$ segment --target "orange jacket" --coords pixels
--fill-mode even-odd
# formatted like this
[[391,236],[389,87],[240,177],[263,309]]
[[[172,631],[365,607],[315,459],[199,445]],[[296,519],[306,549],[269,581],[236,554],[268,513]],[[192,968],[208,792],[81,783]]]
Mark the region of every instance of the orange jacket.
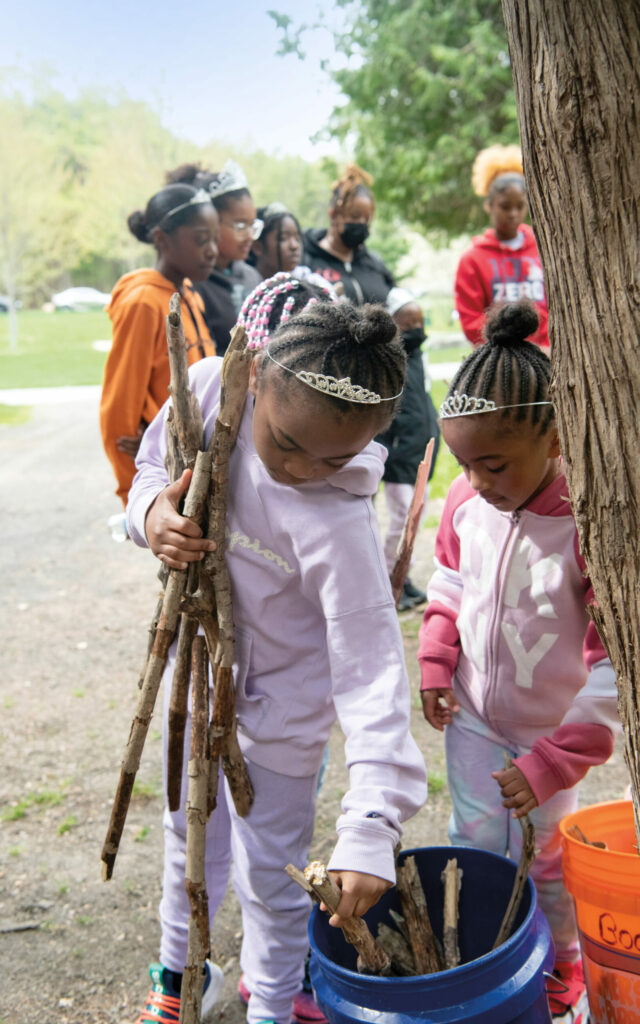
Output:
[[[105,366],[100,407],[100,424],[104,448],[114,470],[118,484],[116,491],[126,507],[128,492],[135,473],[134,459],[116,449],[116,440],[122,436],[135,436],[142,420],[148,425],[167,399],[170,373],[165,320],[169,310],[169,300],[176,290],[175,285],[155,270],[141,269],[126,274],[115,285],[107,311],[113,323],[112,344]],[[187,345],[187,357],[190,364],[206,356],[215,355],[215,349],[201,314],[201,301],[191,287],[190,282],[185,281],[181,305],[182,319]]]

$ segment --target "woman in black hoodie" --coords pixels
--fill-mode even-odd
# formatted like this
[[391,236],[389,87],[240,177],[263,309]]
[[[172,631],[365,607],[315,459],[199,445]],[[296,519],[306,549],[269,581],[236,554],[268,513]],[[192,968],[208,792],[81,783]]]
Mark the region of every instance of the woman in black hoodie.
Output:
[[320,275],[339,292],[356,305],[367,303],[384,303],[390,290],[395,284],[393,276],[380,257],[366,248],[365,244],[375,209],[375,202],[371,190],[372,178],[355,165],[349,165],[343,175],[334,185],[329,210],[329,229],[307,229],[303,239],[303,263]]

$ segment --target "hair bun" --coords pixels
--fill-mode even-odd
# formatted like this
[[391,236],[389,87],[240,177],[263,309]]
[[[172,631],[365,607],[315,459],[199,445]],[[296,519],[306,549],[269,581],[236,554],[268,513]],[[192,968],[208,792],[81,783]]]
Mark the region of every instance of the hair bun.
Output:
[[381,305],[366,304],[360,307],[350,307],[355,314],[353,326],[353,336],[356,343],[364,347],[383,345],[387,345],[395,338],[397,331],[397,326],[391,317]]
[[539,318],[534,306],[529,300],[523,299],[516,303],[504,305],[496,308],[488,314],[485,330],[488,345],[505,347],[517,344],[521,344],[537,330],[539,323]]
[[143,212],[138,210],[131,213],[127,219],[127,223],[130,231],[140,242],[149,242],[148,236],[149,230],[147,226]]

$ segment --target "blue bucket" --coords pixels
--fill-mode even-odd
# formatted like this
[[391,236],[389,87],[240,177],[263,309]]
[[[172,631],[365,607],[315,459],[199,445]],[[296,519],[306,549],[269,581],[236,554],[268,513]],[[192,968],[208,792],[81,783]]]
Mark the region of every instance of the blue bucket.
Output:
[[[553,970],[554,951],[548,922],[538,907],[534,884],[528,879],[512,936],[498,949],[491,951],[512,891],[516,869],[514,861],[482,850],[458,847],[433,847],[403,851],[401,858],[414,855],[435,934],[442,936],[443,893],[440,877],[448,859],[455,857],[463,872],[459,908],[459,944],[463,965],[437,974],[395,978],[362,975],[356,972],[356,954],[339,929],[329,927],[327,914],[314,907],[309,926],[311,951],[310,975],[317,1002],[331,1024],[458,1024],[551,1024],[543,973]],[[400,910],[395,888],[391,890],[364,917],[375,936],[379,921],[392,925],[388,909]]]

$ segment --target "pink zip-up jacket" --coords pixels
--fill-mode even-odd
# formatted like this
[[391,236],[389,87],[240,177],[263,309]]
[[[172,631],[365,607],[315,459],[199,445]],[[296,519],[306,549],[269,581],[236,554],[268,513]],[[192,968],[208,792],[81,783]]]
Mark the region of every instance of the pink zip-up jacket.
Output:
[[461,706],[483,719],[499,735],[531,750],[516,759],[540,805],[558,790],[571,787],[583,777],[591,765],[603,763],[612,753],[614,733],[619,730],[615,673],[586,609],[594,596],[581,554],[564,475],[557,478],[525,507],[514,513],[502,513],[482,499],[462,475],[450,487],[436,541],[436,569],[428,588],[429,603],[420,629],[418,654],[422,676],[421,690],[452,687]]
[[[332,869],[365,871],[393,881],[395,876],[393,851],[401,833],[401,822],[415,814],[427,797],[424,759],[410,733],[410,694],[402,641],[371,498],[383,474],[385,450],[375,442],[328,479],[291,488],[271,479],[255,450],[252,433],[253,399],[248,396],[237,442],[231,456],[227,516],[227,563],[232,583],[236,663],[234,667],[239,742],[249,760],[284,775],[307,776],[317,771],[336,714],[343,730],[350,785],[338,824],[338,843],[330,862]],[[128,524],[133,541],[146,546],[145,517],[151,503],[168,482],[164,461],[166,449],[166,405],[145,433],[136,462],[138,469],[129,497]],[[221,359],[210,357],[193,366],[189,379],[203,411],[205,443],[209,444],[219,405]]]

